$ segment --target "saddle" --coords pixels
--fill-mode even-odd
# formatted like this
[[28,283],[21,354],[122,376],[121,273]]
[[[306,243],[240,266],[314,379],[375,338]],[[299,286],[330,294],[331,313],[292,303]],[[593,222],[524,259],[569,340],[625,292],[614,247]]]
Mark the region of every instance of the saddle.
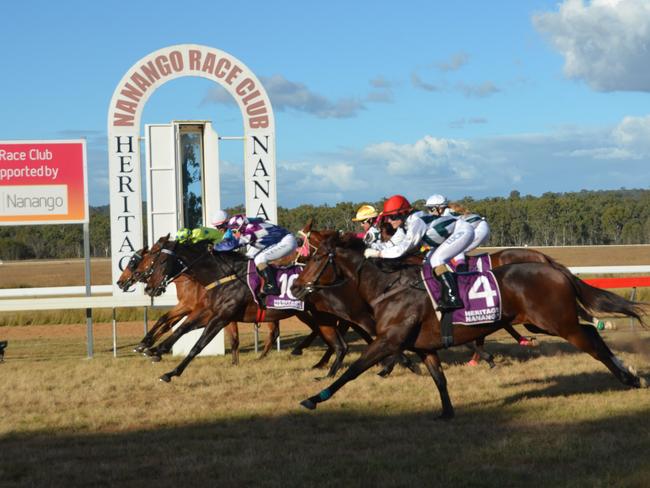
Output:
[[[440,318],[442,327],[443,344],[446,348],[454,344],[451,331],[451,325],[477,326],[500,321],[502,312],[500,290],[496,279],[491,271],[480,272],[474,271],[456,274],[458,285],[459,298],[463,301],[464,307],[444,313]],[[422,267],[421,274],[425,287],[434,307],[437,308],[437,304],[441,297],[441,285],[438,279],[434,276],[434,271],[427,261]]]
[[253,261],[248,262],[247,283],[255,301],[260,308],[279,309],[291,309],[304,311],[304,301],[296,299],[291,293],[291,287],[294,281],[303,269],[301,265],[287,266],[280,268],[276,268],[276,281],[281,291],[279,295],[265,295],[264,302],[266,303],[261,303],[260,293],[262,285],[262,279],[257,270]]

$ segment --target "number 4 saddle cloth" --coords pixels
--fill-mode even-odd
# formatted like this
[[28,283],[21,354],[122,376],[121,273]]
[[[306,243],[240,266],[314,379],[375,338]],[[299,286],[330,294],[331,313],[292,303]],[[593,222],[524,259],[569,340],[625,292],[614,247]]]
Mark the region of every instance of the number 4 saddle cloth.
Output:
[[[501,300],[500,291],[496,279],[491,271],[473,272],[456,274],[458,285],[459,297],[463,302],[464,308],[452,311],[452,323],[470,326],[495,322],[501,320]],[[429,262],[424,262],[421,273],[425,286],[435,308],[441,297],[441,284],[435,276]]]
[[[265,307],[269,309],[292,309],[304,311],[304,301],[296,299],[292,294],[290,289],[294,281],[302,271],[302,265],[295,265],[287,267],[276,267],[276,280],[277,284],[280,289],[280,295],[267,295],[265,301]],[[262,285],[262,279],[259,275],[252,259],[248,264],[247,283],[256,303],[259,305],[259,300],[258,295]]]

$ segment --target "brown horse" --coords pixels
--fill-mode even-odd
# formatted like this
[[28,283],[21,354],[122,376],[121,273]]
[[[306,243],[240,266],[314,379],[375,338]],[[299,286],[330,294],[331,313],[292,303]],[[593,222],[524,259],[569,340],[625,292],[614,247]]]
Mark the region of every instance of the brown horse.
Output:
[[[142,353],[150,357],[155,362],[161,360],[160,355],[151,352],[152,346],[185,316],[190,314],[195,303],[198,303],[205,292],[204,288],[185,276],[181,275],[175,281],[178,304],[161,316],[135,347],[134,352]],[[127,291],[131,286],[137,282],[145,283],[150,275],[154,258],[161,248],[155,243],[151,253],[146,246],[132,255],[126,267],[119,277],[117,284],[123,291]],[[239,364],[239,330],[237,322],[232,322],[226,326],[225,330],[229,340],[233,365]],[[269,330],[268,334],[265,339],[264,347],[259,359],[265,358],[279,335],[279,321],[265,322]]]
[[[495,267],[507,264],[526,262],[538,262],[549,263],[551,258],[538,251],[521,248],[513,248],[499,251],[490,255],[491,265]],[[302,230],[297,233],[302,237],[305,248],[305,254],[309,255],[317,250],[323,240],[337,233],[333,230],[313,230],[313,221],[310,219]],[[483,350],[484,338],[480,338],[476,342],[467,346],[475,352],[469,364],[476,364],[482,358],[492,367],[496,366],[492,355]],[[533,346],[533,340],[519,334],[513,327],[509,325],[503,328],[521,345],[528,346]],[[309,346],[317,336],[317,332],[312,332],[292,350],[292,355],[301,355],[303,349]],[[381,223],[381,230],[382,240],[389,240],[395,231],[392,226]],[[408,261],[416,265],[421,264],[425,256],[420,253],[408,256]],[[385,377],[392,370],[388,365],[380,374]],[[321,361],[327,361],[332,353],[329,349]],[[536,330],[533,326],[529,326],[531,330]],[[406,364],[411,369],[414,366]]]
[[[160,243],[161,251],[155,258],[145,291],[152,296],[156,296],[163,292],[167,284],[182,272],[208,290],[202,300],[194,305],[193,310],[185,323],[155,349],[156,354],[166,353],[180,335],[196,328],[204,327],[202,335],[186,357],[175,369],[163,375],[160,380],[170,381],[173,376],[180,376],[189,363],[214,337],[229,321],[254,322],[259,312],[259,308],[248,288],[246,277],[248,273],[248,259],[236,252],[218,252],[213,254],[205,244],[184,244],[163,239]],[[326,343],[336,351],[336,358],[327,375],[332,377],[340,367],[348,347],[338,331],[339,319],[333,315],[319,311],[311,301],[306,301],[305,311],[266,309],[266,319],[275,321],[295,316],[311,328],[318,327]],[[370,329],[372,318],[367,314],[357,318],[357,325]]]
[[[454,411],[437,351],[444,347],[440,323],[427,292],[417,285],[421,282],[419,266],[403,266],[394,272],[383,272],[374,261],[364,259],[363,254],[365,247],[361,240],[350,236],[332,236],[322,244],[293,285],[293,295],[300,297],[310,294],[322,296],[332,313],[340,313],[342,308],[350,315],[357,306],[346,298],[354,294],[363,301],[377,319],[377,336],[361,356],[336,381],[316,395],[300,403],[308,409],[315,409],[318,403],[326,401],[348,382],[354,379],[383,358],[403,350],[413,350],[423,359],[438,389],[442,404],[441,418],[453,418]],[[646,387],[646,382],[629,369],[612,353],[593,326],[579,323],[582,309],[603,313],[616,313],[635,318],[642,324],[643,304],[630,301],[610,292],[592,287],[570,273],[568,269],[558,264],[522,263],[496,267],[493,272],[501,291],[502,317],[497,323],[475,326],[453,326],[453,344],[458,345],[473,341],[508,325],[519,323],[534,324],[540,331],[563,338],[600,361],[624,384],[633,387]],[[393,291],[389,300],[384,298],[388,289]]]

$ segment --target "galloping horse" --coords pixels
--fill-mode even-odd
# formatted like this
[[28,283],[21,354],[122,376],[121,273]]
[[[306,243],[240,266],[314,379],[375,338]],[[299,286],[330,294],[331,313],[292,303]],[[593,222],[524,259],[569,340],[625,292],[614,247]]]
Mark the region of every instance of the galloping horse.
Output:
[[[158,296],[174,278],[183,272],[191,279],[207,290],[201,301],[195,304],[193,311],[185,322],[154,350],[157,354],[166,353],[180,335],[195,328],[205,327],[202,335],[186,357],[175,369],[160,378],[164,381],[170,381],[173,376],[179,376],[196,355],[207,345],[226,324],[232,321],[247,322],[254,322],[260,311],[249,290],[246,278],[248,271],[248,259],[236,252],[218,252],[214,254],[203,244],[184,244],[163,239],[159,242],[161,249],[154,260],[151,273],[145,291],[152,296]],[[317,327],[326,343],[336,351],[336,358],[327,375],[332,377],[340,367],[348,348],[338,329],[339,319],[333,315],[319,311],[311,301],[306,301],[304,311],[269,309],[265,311],[267,320],[275,321],[295,316],[313,329]],[[358,317],[357,325],[367,330],[369,343],[374,323],[370,315]]]
[[[160,361],[161,357],[150,349],[157,341],[185,316],[190,314],[205,292],[204,288],[194,281],[185,276],[181,275],[175,281],[178,303],[171,309],[161,316],[136,346],[134,352],[142,353],[150,357],[154,361]],[[126,267],[118,279],[117,284],[123,291],[127,291],[131,286],[137,282],[145,283],[151,274],[153,261],[161,248],[157,242],[152,248],[151,253],[146,246],[132,255]],[[232,358],[232,364],[239,365],[239,331],[237,322],[232,322],[226,326],[225,330],[228,335]],[[266,322],[269,332],[265,340],[263,350],[259,358],[265,358],[279,335],[279,321]]]
[[[339,313],[340,309],[352,310],[357,304],[350,304],[347,297],[354,295],[356,300],[361,299],[372,311],[377,320],[377,336],[360,357],[336,381],[316,395],[304,400],[301,404],[308,409],[315,409],[318,403],[328,400],[342,387],[382,359],[403,350],[413,350],[423,359],[438,389],[442,404],[441,418],[453,418],[454,411],[437,351],[444,347],[440,323],[426,291],[416,285],[421,282],[419,266],[402,266],[398,274],[382,272],[373,260],[365,260],[363,254],[365,247],[361,240],[352,236],[334,236],[326,240],[310,260],[292,288],[294,296],[303,297],[313,292],[322,297],[332,313]],[[643,304],[627,300],[613,293],[592,287],[573,275],[567,268],[556,263],[521,263],[501,266],[492,270],[501,291],[502,315],[499,321],[484,326],[453,326],[453,344],[458,345],[473,341],[514,323],[534,324],[539,330],[551,335],[561,336],[578,348],[602,362],[623,384],[635,387],[645,387],[647,383],[628,368],[612,353],[593,326],[579,323],[584,310],[603,313],[616,313],[635,318],[642,324]],[[385,299],[388,289],[393,291],[389,300]]]

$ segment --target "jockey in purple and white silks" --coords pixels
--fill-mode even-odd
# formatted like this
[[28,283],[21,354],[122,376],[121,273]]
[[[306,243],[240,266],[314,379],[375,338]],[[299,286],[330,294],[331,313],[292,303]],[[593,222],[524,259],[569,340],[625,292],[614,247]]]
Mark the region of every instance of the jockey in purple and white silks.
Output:
[[246,256],[254,260],[255,265],[264,282],[262,293],[269,295],[279,295],[280,291],[276,282],[275,269],[267,263],[286,256],[297,250],[297,243],[294,236],[286,229],[260,218],[247,217],[239,214],[229,218],[225,211],[219,210],[212,221],[213,225],[220,229],[230,229],[233,233],[232,239],[223,241],[214,248],[218,251],[232,250],[243,246],[247,246]]
[[434,250],[427,256],[436,276],[442,285],[442,298],[438,308],[444,311],[464,307],[458,295],[457,284],[454,274],[447,268],[446,263],[462,252],[473,241],[473,230],[472,226],[458,219],[448,216],[437,216],[414,210],[406,198],[400,195],[396,195],[385,201],[382,214],[394,228],[401,227],[405,230],[405,237],[396,246],[380,250],[368,249],[364,253],[366,257],[397,258],[413,250],[418,249],[422,243],[426,243]]

